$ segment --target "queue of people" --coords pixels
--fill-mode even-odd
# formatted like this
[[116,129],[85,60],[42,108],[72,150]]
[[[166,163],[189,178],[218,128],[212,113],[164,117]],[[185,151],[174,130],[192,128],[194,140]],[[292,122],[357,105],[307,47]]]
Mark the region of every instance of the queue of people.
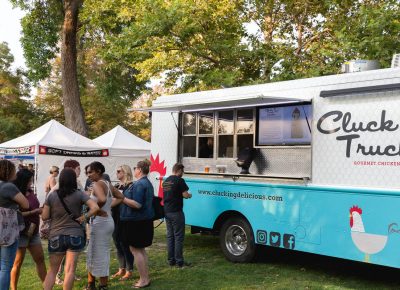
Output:
[[[26,251],[28,249],[35,263],[38,275],[43,284],[44,289],[53,289],[56,280],[63,284],[63,289],[72,289],[76,277],[75,272],[80,253],[87,247],[86,264],[88,275],[86,289],[107,289],[110,275],[110,242],[112,237],[116,248],[119,268],[111,277],[126,280],[131,279],[134,262],[140,278],[133,284],[133,288],[145,288],[151,284],[146,248],[152,245],[154,233],[153,221],[154,211],[152,204],[154,194],[153,187],[147,176],[150,170],[150,162],[146,160],[138,162],[132,171],[128,165],[121,165],[117,170],[118,185],[113,186],[105,172],[104,164],[97,162],[93,162],[85,167],[85,172],[88,179],[84,189],[79,181],[80,165],[76,160],[65,161],[64,168],[60,173],[58,167],[54,166],[50,169],[50,175],[45,184],[46,197],[43,209],[31,188],[33,177],[32,172],[23,168],[17,173],[13,163],[6,160],[0,160],[0,247],[0,290],[9,290],[11,280],[11,289],[16,290]],[[178,163],[173,166],[173,174],[164,181],[164,204],[167,235],[168,262],[170,266],[184,267],[190,265],[183,259],[183,248],[185,220],[183,210],[183,198],[191,198],[188,187],[183,179],[184,167]],[[41,241],[39,234],[40,214],[43,221],[47,221],[49,225],[48,242],[48,250],[50,263],[47,273]],[[9,230],[4,232],[4,227],[9,225]],[[66,275],[62,281],[62,272]],[[24,226],[24,231],[18,231]]]

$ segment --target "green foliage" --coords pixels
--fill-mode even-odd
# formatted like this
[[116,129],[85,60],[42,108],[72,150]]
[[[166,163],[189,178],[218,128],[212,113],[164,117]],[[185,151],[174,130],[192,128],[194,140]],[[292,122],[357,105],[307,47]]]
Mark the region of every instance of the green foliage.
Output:
[[25,10],[30,11],[23,18],[21,22],[22,28],[22,36],[21,40],[28,69],[28,78],[35,83],[47,77],[51,70],[51,61],[59,51],[58,43],[60,36],[61,27],[63,16],[63,12],[62,1],[57,0],[37,1],[11,0],[11,2]]
[[[237,20],[239,12],[236,6],[228,3],[231,1],[149,1],[145,0],[137,1],[103,1],[98,9],[96,1],[85,1],[82,16],[91,29],[100,22],[99,17],[104,14],[110,16],[101,27],[97,26],[95,31],[104,36],[102,53],[106,59],[116,59],[124,61],[139,72],[138,78],[144,81],[164,75],[166,86],[171,86],[180,81],[184,90],[203,89],[208,87],[224,85],[228,86],[241,81],[242,76],[238,68],[240,64],[239,51],[244,50],[245,45],[241,43],[242,26]],[[110,22],[118,20],[122,29],[115,29],[116,24],[110,29]]]
[[33,107],[30,101],[27,100],[29,89],[24,81],[23,72],[19,70],[15,72],[11,70],[13,59],[7,44],[3,42],[4,43],[0,43],[0,126],[0,143],[19,136],[27,132],[36,126],[39,114]]
[[138,78],[144,81],[154,78],[163,78],[165,87],[175,87],[177,92],[183,92],[247,84],[316,76],[338,73],[342,61],[357,57],[381,60],[383,66],[387,67],[391,57],[398,47],[399,35],[399,2],[395,0],[356,1],[318,0],[303,1],[293,0],[264,1],[256,0],[189,1],[177,0],[168,1],[156,0],[106,0],[102,1],[86,0],[83,7],[82,18],[89,34],[103,44],[100,54],[111,62],[116,59],[130,65],[138,71]]
[[392,55],[399,52],[400,42],[400,2],[397,0],[389,0],[385,1],[363,1],[358,8],[348,20],[347,24],[340,29],[336,30],[338,39],[343,45],[343,50],[345,54],[353,58],[374,59],[379,60],[382,67],[387,67],[391,64]]

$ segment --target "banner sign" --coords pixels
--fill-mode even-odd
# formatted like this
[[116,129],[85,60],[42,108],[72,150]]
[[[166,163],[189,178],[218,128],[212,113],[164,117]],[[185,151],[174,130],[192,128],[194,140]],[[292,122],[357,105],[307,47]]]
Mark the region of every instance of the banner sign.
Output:
[[109,153],[108,149],[104,149],[85,151],[77,151],[62,149],[44,146],[39,146],[39,154],[48,155],[68,156],[73,157],[108,157]]
[[3,155],[13,155],[30,154],[34,154],[35,152],[35,146],[25,146],[27,147],[13,148],[0,148],[0,154]]

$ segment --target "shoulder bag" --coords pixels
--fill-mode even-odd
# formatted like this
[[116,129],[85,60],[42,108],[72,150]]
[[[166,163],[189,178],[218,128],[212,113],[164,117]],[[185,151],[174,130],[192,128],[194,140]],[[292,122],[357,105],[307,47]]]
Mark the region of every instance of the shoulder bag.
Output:
[[84,238],[86,241],[86,234],[85,225],[80,223],[76,220],[79,217],[75,217],[72,213],[71,211],[66,204],[64,200],[61,196],[58,190],[57,193],[58,197],[64,208],[67,213],[73,221],[79,224],[82,228],[84,234]]

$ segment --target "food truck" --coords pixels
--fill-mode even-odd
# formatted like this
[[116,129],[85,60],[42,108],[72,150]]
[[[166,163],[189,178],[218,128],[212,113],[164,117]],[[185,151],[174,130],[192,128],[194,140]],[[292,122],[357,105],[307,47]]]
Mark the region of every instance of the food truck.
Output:
[[152,107],[151,177],[157,194],[162,196],[162,178],[170,174],[173,164],[180,161],[185,167],[185,179],[193,196],[184,202],[186,224],[191,226],[192,232],[211,231],[220,235],[220,246],[227,259],[234,262],[249,262],[255,256],[256,244],[306,252],[400,268],[400,68],[391,68],[327,76],[166,96],[162,96],[154,101]]

